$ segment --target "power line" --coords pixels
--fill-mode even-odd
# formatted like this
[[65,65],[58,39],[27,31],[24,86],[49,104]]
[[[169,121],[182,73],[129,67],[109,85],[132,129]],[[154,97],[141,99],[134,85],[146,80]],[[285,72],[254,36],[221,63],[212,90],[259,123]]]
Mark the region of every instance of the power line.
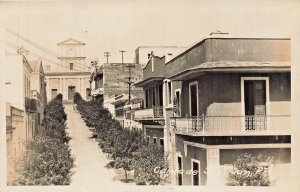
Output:
[[[31,51],[26,50],[28,51],[26,52],[31,55],[35,56],[44,60],[46,60],[56,65],[64,67],[67,69],[69,69],[69,68],[63,65],[51,60],[41,56]],[[6,41],[6,44],[11,47],[17,50],[21,49],[17,46],[11,43]],[[82,71],[74,69],[74,71],[83,72],[85,71]]]
[[[37,44],[38,43],[35,43],[30,40],[19,34],[14,32],[11,30],[7,28],[6,29],[6,30],[19,38],[32,45],[45,52],[55,57],[62,57],[62,56],[42,46]],[[74,65],[77,66],[79,68],[80,68],[84,70],[88,70],[86,69],[85,69],[79,66],[80,65]],[[75,60],[70,59],[66,59],[66,60],[73,61]]]
[[[40,45],[17,33],[7,28],[6,29],[7,31],[19,38],[30,44],[47,53],[50,55],[51,55],[58,58],[59,57],[64,57],[60,55]],[[89,70],[89,67],[85,66],[83,66],[87,68],[86,69],[81,67],[80,64],[78,65],[79,64],[76,62],[74,64],[74,65],[81,69],[84,70]],[[68,58],[65,58],[65,60],[71,61],[75,62],[73,61],[77,61],[76,60]],[[75,64],[76,63],[77,63],[77,65],[75,65]]]

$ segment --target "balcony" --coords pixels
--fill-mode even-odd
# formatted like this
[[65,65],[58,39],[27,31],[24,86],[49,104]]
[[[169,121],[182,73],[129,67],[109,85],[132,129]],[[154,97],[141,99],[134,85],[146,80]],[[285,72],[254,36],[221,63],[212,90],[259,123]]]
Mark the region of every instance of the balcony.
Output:
[[171,117],[171,124],[174,129],[175,133],[184,135],[197,136],[236,136],[275,135],[291,135],[291,117],[288,115],[274,115],[270,116],[209,116],[187,117]]
[[101,87],[99,88],[98,88],[91,90],[91,96],[94,97],[98,96],[99,95],[103,95],[103,88]]
[[165,118],[163,116],[163,107],[161,106],[155,106],[152,108],[150,108],[138,110],[135,111],[135,120],[148,120],[146,119],[150,120],[157,119],[161,119]]

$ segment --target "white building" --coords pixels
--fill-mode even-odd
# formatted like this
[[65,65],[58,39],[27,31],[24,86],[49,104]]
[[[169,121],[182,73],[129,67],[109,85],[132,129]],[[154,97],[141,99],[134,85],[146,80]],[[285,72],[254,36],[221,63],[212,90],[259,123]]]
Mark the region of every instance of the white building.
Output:
[[59,93],[63,94],[63,100],[68,101],[72,101],[74,93],[76,92],[80,93],[83,99],[90,99],[90,85],[89,81],[90,77],[90,71],[88,67],[85,62],[84,50],[83,50],[85,43],[83,43],[74,39],[70,38],[62,42],[57,44],[57,45],[61,47],[61,56],[58,57],[58,64],[48,65],[45,66],[45,73],[47,85],[46,89],[48,101],[54,98]]

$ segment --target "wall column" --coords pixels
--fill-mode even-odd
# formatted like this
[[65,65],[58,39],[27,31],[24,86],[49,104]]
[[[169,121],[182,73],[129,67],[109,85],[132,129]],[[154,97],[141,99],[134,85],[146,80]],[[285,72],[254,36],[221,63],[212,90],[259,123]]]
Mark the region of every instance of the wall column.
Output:
[[221,169],[222,167],[220,165],[220,150],[217,148],[208,148],[207,150],[206,148],[207,162],[207,181],[206,186],[217,188],[215,187],[221,187],[225,184],[224,183],[221,177]]
[[46,78],[47,86],[46,84],[47,88],[47,95],[46,93],[47,97],[47,101],[50,101],[51,99],[51,95],[50,82],[50,78]]
[[63,94],[63,81],[62,83],[63,79],[64,78],[60,78],[59,81],[59,93]]
[[62,86],[63,96],[64,100],[67,100],[68,99],[67,90],[67,85],[66,78],[62,78],[63,82],[62,80]]
[[82,96],[81,83],[81,77],[78,77],[77,80],[78,89],[77,86],[75,92],[76,92],[80,93],[83,99],[85,99],[83,95]]
[[86,96],[86,91],[85,82],[85,78],[81,78],[81,85],[82,95],[83,95],[85,99],[87,99]]

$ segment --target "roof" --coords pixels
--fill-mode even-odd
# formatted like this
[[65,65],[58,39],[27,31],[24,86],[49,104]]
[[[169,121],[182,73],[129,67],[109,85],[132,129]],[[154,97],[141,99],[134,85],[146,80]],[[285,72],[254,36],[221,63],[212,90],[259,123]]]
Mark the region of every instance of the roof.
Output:
[[157,81],[162,81],[166,78],[162,76],[158,76],[156,77],[150,77],[144,80],[134,84],[136,85],[134,86],[142,87],[147,86],[147,84]]
[[248,62],[226,61],[219,61],[217,62],[206,62],[190,68],[169,77],[168,78],[168,79],[177,80],[184,80],[187,76],[191,76],[194,74],[201,72],[255,72],[274,72],[278,71],[283,72],[289,72],[291,68],[291,66],[290,62]]
[[58,45],[85,45],[85,43],[79,41],[72,38],[70,38],[68,39],[63,41],[57,44]]
[[221,36],[217,37],[205,37],[200,39],[191,45],[187,48],[182,50],[183,51],[178,52],[176,56],[175,54],[174,57],[168,61],[167,60],[166,65],[170,63],[178,58],[182,55],[184,54],[195,47],[209,39],[250,39],[248,40],[253,39],[270,40],[291,40],[288,38],[256,38],[244,37],[246,38],[240,37],[232,37],[224,36]]
[[91,77],[90,76],[91,73],[87,71],[48,71],[44,73],[46,74],[44,75],[49,76],[72,76],[83,75],[87,77]]

